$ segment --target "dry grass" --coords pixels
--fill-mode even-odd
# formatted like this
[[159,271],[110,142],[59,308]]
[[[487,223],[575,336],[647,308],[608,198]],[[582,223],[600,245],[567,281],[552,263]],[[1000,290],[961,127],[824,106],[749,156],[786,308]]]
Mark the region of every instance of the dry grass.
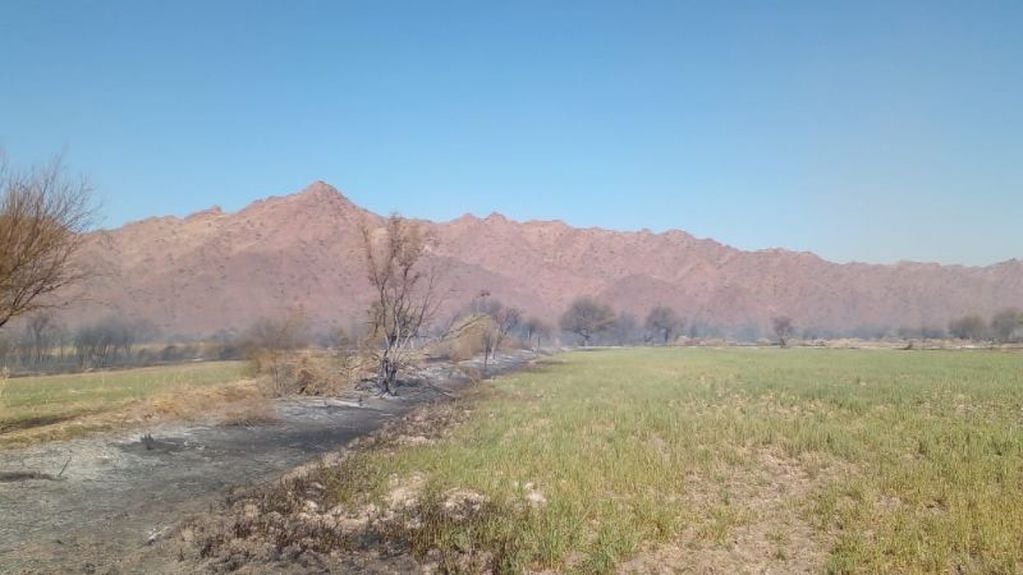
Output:
[[272,409],[272,403],[264,394],[256,380],[245,379],[214,387],[186,387],[170,393],[153,396],[133,408],[122,413],[128,420],[143,421],[184,419],[191,419],[199,416],[214,415],[219,417],[234,413],[255,412],[266,409]]
[[242,379],[242,365],[238,362],[211,363],[178,365],[107,372],[10,379],[7,383],[0,413],[0,446],[21,445],[41,441],[70,438],[93,432],[122,428],[146,422],[197,416],[227,404],[251,399],[261,395],[254,381]]
[[218,418],[220,425],[248,427],[276,424],[279,420],[273,407],[273,403],[266,397],[258,396],[230,403],[224,406]]

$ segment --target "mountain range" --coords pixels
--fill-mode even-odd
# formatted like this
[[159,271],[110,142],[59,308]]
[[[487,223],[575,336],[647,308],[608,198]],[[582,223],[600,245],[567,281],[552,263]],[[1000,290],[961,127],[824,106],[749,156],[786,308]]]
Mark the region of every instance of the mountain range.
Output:
[[[653,305],[670,305],[694,328],[726,333],[765,334],[773,315],[789,315],[801,329],[825,333],[846,333],[902,327],[943,326],[952,318],[969,312],[989,316],[1001,307],[1023,306],[1023,262],[1016,259],[985,267],[917,263],[877,264],[829,262],[811,253],[776,249],[745,251],[675,230],[659,233],[576,228],[559,221],[512,221],[496,213],[483,218],[467,215],[448,222],[419,221],[435,242],[429,256],[444,270],[445,313],[453,312],[482,290],[553,323],[574,297],[589,294],[641,319]],[[83,287],[82,297],[66,311],[67,321],[73,325],[109,315],[152,321],[166,334],[206,335],[246,327],[258,318],[279,316],[297,308],[321,325],[346,325],[361,318],[371,294],[365,271],[360,223],[379,227],[385,219],[354,204],[329,184],[316,181],[298,193],[256,201],[238,212],[228,214],[216,207],[184,217],[155,217],[90,234],[79,257],[95,274]]]

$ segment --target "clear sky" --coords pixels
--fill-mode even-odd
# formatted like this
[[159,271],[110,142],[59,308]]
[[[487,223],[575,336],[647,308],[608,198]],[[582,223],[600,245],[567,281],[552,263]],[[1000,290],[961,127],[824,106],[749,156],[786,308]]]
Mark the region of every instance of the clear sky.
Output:
[[904,259],[976,264],[1023,257],[1023,2],[873,2],[499,1],[112,1],[0,0],[0,143],[14,162],[29,165],[63,149],[72,168],[88,175],[101,193],[106,227],[151,215],[184,214],[216,204],[233,211],[260,197],[288,193],[320,178],[368,209],[442,220],[497,211],[516,219],[562,219],[574,225],[659,231],[675,227],[746,249],[778,247],[816,252],[829,259],[889,262]]

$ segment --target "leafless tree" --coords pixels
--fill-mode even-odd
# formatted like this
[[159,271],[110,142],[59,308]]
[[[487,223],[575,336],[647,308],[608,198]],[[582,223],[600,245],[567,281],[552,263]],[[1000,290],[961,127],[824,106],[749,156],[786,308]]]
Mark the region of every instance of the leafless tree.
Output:
[[608,329],[614,324],[616,317],[611,307],[590,297],[580,297],[573,301],[569,308],[560,319],[560,325],[563,330],[578,335],[582,340],[584,346],[589,345],[594,336]]
[[275,395],[287,395],[291,390],[289,385],[293,375],[294,352],[308,345],[311,338],[307,317],[302,311],[295,309],[280,317],[259,319],[249,328],[244,336],[242,347],[253,371],[257,374],[266,374],[270,377],[271,392]]
[[642,338],[641,330],[638,327],[638,319],[632,314],[622,310],[616,317],[614,322],[608,329],[609,338],[615,345],[624,346],[637,344]]
[[37,364],[41,364],[45,357],[49,356],[51,351],[58,341],[61,328],[51,310],[40,310],[28,316],[25,320],[25,338],[27,346],[30,351],[30,362]]
[[145,324],[141,322],[132,322],[116,316],[108,316],[93,324],[82,326],[76,331],[73,343],[78,361],[80,367],[105,367],[119,362],[126,363],[131,361],[134,347],[138,342]]
[[969,314],[953,320],[949,324],[949,333],[952,337],[965,340],[978,341],[986,339],[988,335],[988,326],[986,321],[978,315],[974,314]]
[[522,316],[520,309],[505,306],[498,300],[489,297],[489,292],[483,292],[487,295],[480,294],[483,301],[476,306],[487,320],[481,332],[481,340],[484,356],[484,361],[482,371],[484,376],[486,376],[490,360],[501,347],[509,334],[520,324]]
[[663,344],[668,344],[682,327],[682,323],[672,308],[663,305],[659,305],[651,309],[646,318],[645,322],[645,326],[649,334],[657,341]]
[[369,317],[374,359],[377,365],[376,384],[382,393],[392,394],[400,372],[409,365],[412,345],[436,313],[440,302],[437,286],[438,276],[436,268],[429,268],[424,259],[429,244],[419,224],[393,214],[386,221],[382,229],[374,230],[364,221],[361,227],[369,280],[374,291],[374,298],[369,309]]
[[540,348],[543,338],[549,337],[552,331],[550,325],[542,319],[534,316],[527,319],[523,325],[522,330],[523,340],[533,347],[533,351],[538,353]]
[[792,319],[786,315],[772,317],[772,329],[781,347],[785,347],[795,331],[795,327]]
[[80,368],[93,367],[101,367],[107,365],[113,348],[112,334],[101,325],[91,325],[79,328],[74,335],[73,344],[78,363]]
[[244,347],[251,349],[269,349],[285,351],[292,351],[308,344],[310,337],[307,318],[301,311],[293,310],[278,318],[264,318],[257,321],[248,329],[244,336]]
[[0,150],[0,328],[14,318],[56,304],[50,296],[83,277],[84,271],[75,264],[74,257],[82,245],[83,237],[92,220],[92,189],[86,181],[67,178],[59,156],[45,166],[24,170],[16,170],[9,165],[4,154]]
[[997,341],[1004,343],[1012,342],[1018,339],[1023,339],[1023,310],[1015,308],[1007,308],[999,311],[992,317],[991,324],[991,330],[992,334]]

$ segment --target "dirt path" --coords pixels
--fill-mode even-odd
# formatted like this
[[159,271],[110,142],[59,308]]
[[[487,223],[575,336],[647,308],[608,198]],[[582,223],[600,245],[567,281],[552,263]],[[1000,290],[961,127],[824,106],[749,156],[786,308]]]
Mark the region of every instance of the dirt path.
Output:
[[[251,427],[169,424],[124,434],[100,436],[0,452],[0,573],[142,573],[122,560],[155,543],[189,513],[208,509],[228,488],[267,481],[322,454],[337,449],[417,406],[442,398],[465,381],[448,365],[435,365],[424,372],[426,383],[401,388],[397,398],[379,398],[356,391],[341,397],[280,400],[275,406],[278,423]],[[522,353],[499,357],[493,371],[507,371],[525,364],[534,356]],[[152,441],[142,441],[145,433],[151,434]]]

